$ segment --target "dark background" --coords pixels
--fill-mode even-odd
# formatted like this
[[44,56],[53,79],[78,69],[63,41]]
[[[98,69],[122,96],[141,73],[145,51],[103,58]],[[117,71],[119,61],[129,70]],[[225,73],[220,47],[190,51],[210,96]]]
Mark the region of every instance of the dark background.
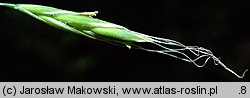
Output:
[[[85,81],[118,82],[124,82],[128,81],[133,82],[142,81],[153,82],[157,82],[208,81],[214,81],[218,82],[225,81],[250,81],[250,72],[247,73],[245,78],[239,79],[235,76],[220,66],[216,66],[210,60],[204,68],[198,68],[192,64],[165,55],[138,50],[129,49],[94,40],[83,36],[72,33],[59,30],[48,25],[20,12],[0,6],[0,81]],[[249,1],[242,2],[238,0],[158,0],[151,1],[147,0],[60,0],[56,1],[46,0],[27,0],[23,1],[17,0],[12,0],[8,3],[26,3],[44,5],[75,11],[99,11],[97,18],[121,25],[135,31],[154,36],[172,39],[192,46],[196,45],[204,47],[213,51],[216,56],[220,57],[223,62],[231,69],[240,74],[250,66],[250,20]],[[2,0],[1,2],[7,2],[7,0]]]

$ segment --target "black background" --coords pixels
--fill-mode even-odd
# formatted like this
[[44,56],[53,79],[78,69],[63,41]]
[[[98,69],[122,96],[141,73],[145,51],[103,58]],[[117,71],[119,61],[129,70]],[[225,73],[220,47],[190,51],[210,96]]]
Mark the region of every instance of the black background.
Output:
[[[250,81],[250,72],[247,73],[245,78],[239,79],[235,76],[220,66],[216,66],[210,60],[204,68],[198,68],[192,64],[167,56],[160,54],[137,50],[116,46],[103,42],[98,41],[76,34],[59,30],[37,20],[23,13],[8,8],[0,7],[0,81],[84,81],[117,82],[138,82],[158,82],[207,81]],[[121,25],[135,31],[154,36],[172,39],[192,46],[196,45],[204,47],[213,51],[216,56],[220,57],[223,62],[231,69],[240,74],[247,68],[249,69],[250,61],[250,20],[249,1],[242,2],[239,0],[158,0],[151,1],[147,0],[53,0],[24,0],[26,1],[14,0],[11,1],[3,0],[0,2],[19,3],[25,3],[45,5],[63,9],[81,12],[82,11],[99,11],[97,18]]]

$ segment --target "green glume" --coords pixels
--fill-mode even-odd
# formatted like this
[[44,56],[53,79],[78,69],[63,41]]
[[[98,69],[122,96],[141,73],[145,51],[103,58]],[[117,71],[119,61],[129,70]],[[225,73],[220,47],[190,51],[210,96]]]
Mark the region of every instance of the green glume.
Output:
[[[153,52],[162,54],[166,55],[188,62],[192,63],[198,67],[202,67],[206,64],[209,59],[213,59],[215,65],[220,65],[227,70],[239,78],[243,78],[248,69],[245,70],[242,75],[239,75],[230,69],[215,56],[213,54],[210,50],[201,47],[195,46],[187,46],[179,42],[173,40],[162,38],[147,35],[137,32],[128,29],[122,26],[112,23],[95,18],[92,17],[97,15],[97,11],[93,12],[77,12],[64,10],[46,6],[29,4],[20,4],[0,3],[0,6],[3,6],[15,9],[27,14],[33,17],[50,25],[59,29],[75,33],[97,40],[104,41],[113,44],[121,46],[125,46],[129,48],[144,50],[149,52]],[[136,43],[148,43],[156,46],[159,49],[152,49],[141,46]],[[197,61],[202,58],[206,58],[203,64],[197,64]],[[189,52],[196,57],[192,59],[190,55],[189,57],[186,52]],[[176,48],[170,48],[167,46],[173,46]]]

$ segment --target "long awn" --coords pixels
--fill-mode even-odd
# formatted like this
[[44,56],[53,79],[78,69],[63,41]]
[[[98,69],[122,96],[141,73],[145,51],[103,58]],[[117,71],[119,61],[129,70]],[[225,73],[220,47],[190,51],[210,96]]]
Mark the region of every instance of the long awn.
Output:
[[[202,47],[194,46],[187,46],[179,42],[169,39],[161,38],[147,35],[130,30],[122,26],[105,21],[98,19],[92,17],[97,15],[97,11],[93,12],[77,12],[64,10],[46,6],[29,4],[20,4],[0,3],[0,6],[3,6],[15,9],[25,13],[37,19],[57,28],[68,31],[83,35],[94,39],[104,41],[113,44],[121,46],[125,46],[129,48],[144,50],[149,52],[153,52],[162,54],[166,55],[188,62],[192,63],[198,67],[204,67],[210,58],[213,60],[215,65],[220,65],[227,70],[239,78],[243,78],[248,69],[245,70],[242,75],[239,75],[229,68],[218,58],[209,50]],[[157,47],[156,49],[147,48],[137,43],[149,43]],[[205,59],[203,64],[198,64],[199,59]],[[187,52],[191,53],[191,57]],[[169,46],[174,47],[175,48],[170,48]]]

